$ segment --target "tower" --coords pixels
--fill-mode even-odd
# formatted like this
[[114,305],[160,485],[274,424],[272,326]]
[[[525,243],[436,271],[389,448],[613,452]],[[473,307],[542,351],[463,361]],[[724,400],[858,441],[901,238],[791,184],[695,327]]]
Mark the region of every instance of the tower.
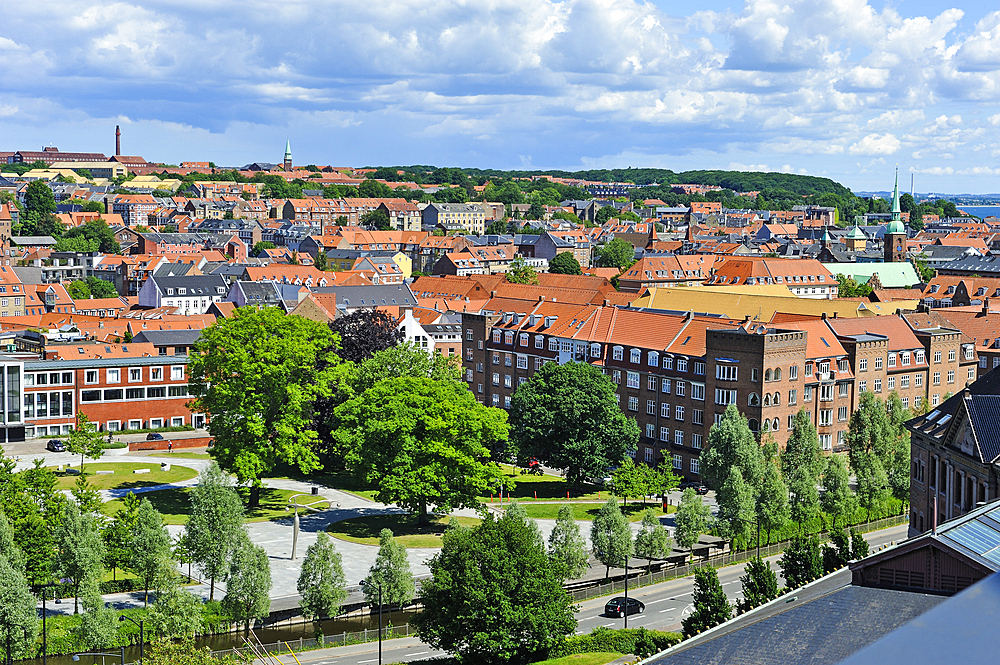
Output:
[[120,140],[121,134],[120,130],[120,126],[116,126],[115,136],[116,143],[115,156],[121,156]]
[[862,216],[856,216],[854,225],[851,230],[845,238],[845,245],[849,251],[866,251],[867,236],[859,228],[860,223],[863,218]]
[[285,172],[291,172],[293,164],[292,159],[292,155],[290,147],[290,142],[286,137],[286,146],[284,155],[283,166]]
[[884,235],[884,262],[902,262],[906,260],[906,247],[907,233],[901,217],[898,183],[898,169],[897,167],[891,214],[891,220]]

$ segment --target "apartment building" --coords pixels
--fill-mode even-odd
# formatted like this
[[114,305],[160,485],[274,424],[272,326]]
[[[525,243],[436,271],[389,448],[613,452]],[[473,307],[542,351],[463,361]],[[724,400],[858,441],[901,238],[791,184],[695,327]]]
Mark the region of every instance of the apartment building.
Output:
[[473,235],[481,235],[485,233],[485,212],[482,206],[475,204],[431,203],[422,211],[422,226],[424,230],[432,230],[436,228],[451,228],[462,229]]

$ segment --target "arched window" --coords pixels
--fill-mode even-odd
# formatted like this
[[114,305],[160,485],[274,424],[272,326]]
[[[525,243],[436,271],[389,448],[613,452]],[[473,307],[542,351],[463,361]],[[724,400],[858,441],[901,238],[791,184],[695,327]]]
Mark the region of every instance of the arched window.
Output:
[[774,418],[772,424],[772,430],[774,431],[778,431],[779,429],[779,422],[778,418]]
[[775,381],[777,381],[781,380],[781,377],[782,373],[780,368],[775,368],[773,377]]
[[755,419],[748,419],[748,425],[750,430],[755,433],[759,431],[759,422]]
[[770,421],[766,420],[764,422],[764,430],[765,432],[770,431]]
[[767,381],[771,381],[772,379],[772,370],[768,368],[765,372],[764,376],[764,380]]
[[770,394],[765,394],[764,399],[763,405],[766,407],[766,406],[770,406],[771,402]]
[[779,405],[780,403],[780,392],[775,392],[772,401],[773,406],[774,405]]
[[751,393],[748,398],[748,406],[755,407],[760,405],[760,400],[758,394],[754,393]]

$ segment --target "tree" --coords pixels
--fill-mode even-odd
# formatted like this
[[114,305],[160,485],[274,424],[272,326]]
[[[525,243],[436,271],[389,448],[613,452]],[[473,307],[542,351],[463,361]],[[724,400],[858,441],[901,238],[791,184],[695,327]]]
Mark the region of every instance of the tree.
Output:
[[666,559],[672,551],[673,542],[666,527],[662,525],[654,509],[650,508],[645,511],[643,517],[640,528],[635,538],[635,555],[648,560],[648,572],[651,572],[651,563],[653,559]]
[[589,556],[586,547],[586,543],[574,518],[572,505],[562,505],[559,510],[555,524],[549,536],[548,551],[549,557],[560,579],[568,580],[580,578],[589,566]]
[[693,595],[693,602],[694,608],[691,614],[682,620],[683,635],[687,638],[727,621],[732,617],[732,608],[720,583],[716,569],[711,567],[696,569],[694,573],[695,577]]
[[253,246],[250,253],[251,256],[255,257],[259,256],[261,252],[267,249],[275,249],[276,245],[270,241],[257,241]]
[[222,602],[223,609],[235,620],[244,622],[244,634],[248,634],[252,620],[265,618],[268,614],[270,605],[269,595],[272,584],[270,566],[266,552],[261,546],[253,545],[245,535],[240,537],[234,547],[226,583],[227,592]]
[[778,470],[773,461],[767,461],[763,482],[757,497],[756,513],[758,522],[758,528],[766,533],[768,546],[769,545],[771,532],[780,528],[789,520],[788,490]]
[[314,448],[319,435],[312,427],[315,399],[330,395],[336,357],[333,352],[333,336],[328,326],[297,316],[286,315],[274,307],[244,307],[204,329],[189,362],[191,392],[194,397],[189,407],[210,415],[208,429],[214,440],[215,457],[222,468],[235,473],[238,481],[251,486],[249,507],[258,506],[262,478],[278,461],[297,466],[303,474],[320,467]]
[[349,382],[354,395],[359,394],[372,387],[382,380],[404,377],[427,378],[443,381],[461,381],[462,375],[461,363],[454,358],[440,354],[431,354],[410,341],[406,341],[376,352],[370,357],[359,363],[353,376],[343,379]]
[[550,260],[548,266],[548,273],[555,274],[582,275],[582,271],[580,263],[574,256],[572,252],[560,252]]
[[862,534],[855,529],[851,529],[851,560],[859,560],[867,557],[869,553],[869,544],[864,538]]
[[82,239],[95,248],[88,251],[98,251],[105,254],[117,254],[121,252],[121,248],[112,230],[103,219],[95,219],[82,225],[69,229],[63,233],[60,242],[70,239]]
[[843,459],[837,455],[832,455],[827,462],[827,468],[822,480],[823,493],[821,497],[821,506],[824,511],[833,517],[833,529],[836,530],[838,518],[842,516],[848,519],[857,509],[858,503],[849,485],[849,474]]
[[331,538],[323,531],[318,531],[316,542],[308,547],[297,583],[297,589],[302,599],[301,603],[304,616],[313,619],[318,630],[320,619],[337,615],[347,597],[346,582],[343,570],[341,554],[337,550]]
[[516,256],[511,263],[506,275],[507,281],[511,283],[538,285],[539,280],[537,272],[520,256]]
[[795,589],[823,575],[823,565],[818,538],[814,536],[795,536],[778,561],[788,589]]
[[606,579],[609,575],[611,567],[624,567],[627,561],[632,558],[634,550],[629,521],[621,512],[616,499],[612,496],[601,507],[592,522],[591,531],[591,541],[595,557],[606,566]]
[[410,567],[405,546],[395,541],[391,529],[382,529],[379,536],[380,548],[375,561],[369,572],[364,590],[366,601],[370,606],[378,601],[378,583],[381,583],[381,594],[382,603],[394,607],[402,608],[410,604],[414,599],[416,592],[414,580]]
[[316,269],[322,271],[327,271],[329,267],[328,259],[325,250],[320,249],[317,253],[314,265],[315,265]]
[[817,515],[819,508],[819,497],[816,482],[808,468],[803,466],[793,469],[787,480],[789,498],[790,518],[799,524],[801,534],[805,523]]
[[562,581],[544,551],[524,522],[512,515],[498,517],[488,514],[479,525],[471,529],[456,527],[445,532],[441,551],[430,560],[431,578],[422,583],[421,592],[424,610],[415,618],[422,640],[434,647],[456,654],[461,661],[496,665],[528,662],[530,657],[542,654],[572,633],[577,624],[569,595],[562,589]]
[[0,509],[0,560],[5,560],[13,568],[23,574],[25,569],[24,555],[14,539],[14,533],[10,523],[2,509]]
[[838,297],[842,298],[859,297],[868,297],[872,291],[872,287],[867,284],[858,284],[856,280],[851,277],[841,274],[837,274],[838,286]]
[[390,198],[394,196],[393,190],[387,185],[374,179],[369,178],[363,181],[358,188],[358,195],[363,198]]
[[807,409],[803,408],[794,415],[793,428],[785,447],[780,456],[782,474],[786,479],[790,477],[794,469],[804,466],[814,479],[818,478],[825,466],[825,462],[819,444],[817,431],[813,425]]
[[742,589],[743,598],[737,600],[737,607],[740,614],[748,611],[778,597],[779,593],[777,577],[769,562],[762,561],[759,557],[754,557],[747,563],[744,575],[740,578]]
[[47,183],[41,180],[37,180],[30,183],[25,190],[24,197],[25,213],[37,221],[44,216],[53,215],[57,210],[53,192]]
[[595,216],[595,221],[597,225],[603,225],[616,216],[619,212],[615,206],[611,205],[605,205],[599,209]]
[[848,449],[848,456],[851,468],[856,470],[861,458],[868,453],[872,453],[883,465],[890,457],[891,444],[895,434],[891,425],[885,404],[871,392],[866,391],[861,394],[857,409],[852,413],[846,438]]
[[620,238],[615,238],[607,243],[597,250],[597,256],[599,264],[604,267],[613,267],[622,270],[632,265],[635,261],[634,257],[635,249],[632,244]]
[[216,580],[223,579],[228,569],[233,544],[237,542],[240,534],[243,530],[244,509],[240,498],[232,484],[231,478],[213,461],[210,466],[201,472],[198,484],[190,491],[191,515],[185,527],[187,542],[194,562],[210,582],[210,600],[214,600],[214,589]]
[[96,580],[84,591],[81,603],[85,609],[76,632],[79,640],[87,650],[97,650],[112,647],[117,636],[118,623],[118,616],[116,610],[105,603],[99,592]]
[[335,352],[344,361],[360,362],[370,357],[379,351],[393,347],[400,343],[405,335],[394,318],[386,312],[373,307],[360,309],[340,317],[329,323],[329,329],[339,337],[339,346]]
[[381,381],[335,409],[336,416],[353,439],[353,445],[348,454],[348,464],[377,489],[375,498],[384,503],[397,503],[419,514],[420,523],[428,523],[428,505],[444,512],[480,505],[479,498],[502,479],[498,466],[490,460],[490,447],[496,442],[505,440],[509,433],[504,410],[481,405],[463,383],[426,378],[402,377]]
[[103,502],[99,491],[93,488],[86,476],[81,473],[77,478],[71,491],[73,497],[82,512],[96,515],[100,514],[100,510]]
[[379,209],[375,209],[361,215],[359,219],[359,225],[366,229],[373,231],[384,231],[392,229],[391,222],[388,214],[385,210]]
[[570,483],[577,486],[586,478],[603,477],[609,467],[621,463],[629,451],[635,450],[640,431],[636,422],[624,414],[618,404],[613,384],[599,369],[589,364],[572,362],[562,365],[548,362],[514,393],[510,410],[511,432],[511,452],[519,459],[524,460],[533,457],[554,468],[562,469]]
[[612,490],[615,495],[623,498],[626,505],[628,497],[646,496],[645,480],[643,476],[643,468],[650,468],[643,465],[636,465],[631,457],[626,457],[619,466],[611,475],[611,482]]
[[167,589],[158,594],[156,599],[149,609],[150,632],[169,638],[184,637],[192,637],[202,629],[203,604],[200,597],[186,591],[176,585],[170,585]]
[[487,226],[485,231],[486,235],[504,235],[507,231],[507,222],[503,219],[496,219]]
[[674,537],[678,545],[685,549],[689,549],[699,541],[700,535],[708,529],[711,513],[710,507],[705,504],[693,488],[688,488],[683,491],[680,503],[675,518],[675,530]]
[[893,496],[902,502],[907,502],[909,497],[911,453],[910,446],[910,434],[904,424],[911,416],[909,410],[903,407],[901,399],[896,391],[892,391],[886,401],[886,407],[891,436],[889,442],[889,449],[883,462],[887,475],[890,490]]
[[81,587],[87,584],[96,585],[103,571],[104,548],[94,516],[81,512],[74,502],[65,504],[61,523],[57,525],[54,535],[56,546],[56,569],[59,577],[68,579],[74,590],[74,614],[79,612],[79,595]]
[[105,564],[111,568],[115,580],[117,570],[130,568],[135,549],[134,541],[136,529],[137,516],[140,500],[133,492],[128,492],[122,500],[122,506],[102,532],[106,550]]
[[[70,296],[75,300],[86,300],[92,297],[99,298],[115,298],[119,295],[112,284],[97,277],[91,276],[83,280],[76,280],[72,282],[67,286],[67,290]],[[64,249],[59,251],[97,251],[95,250],[68,250]]]
[[174,565],[169,535],[164,526],[161,514],[153,508],[148,499],[142,498],[136,513],[134,539],[135,551],[130,564],[130,569],[141,581],[144,591],[144,603],[148,606],[148,593],[150,589],[162,589],[167,585],[174,573]]
[[103,436],[89,420],[85,414],[77,412],[76,425],[69,433],[66,448],[72,454],[79,454],[81,458],[80,472],[83,473],[84,467],[84,458],[99,459],[103,454],[105,441]]
[[829,573],[839,569],[845,565],[851,560],[850,551],[850,544],[847,536],[842,529],[833,529],[831,532],[831,545],[822,545],[822,560],[824,573]]
[[[53,248],[55,251],[64,252],[71,252],[90,253],[98,251],[99,245],[96,241],[92,241],[80,235],[77,235],[69,238],[64,237],[59,239]],[[80,299],[71,292],[70,295],[76,299]]]
[[749,428],[747,420],[739,411],[735,404],[730,404],[726,409],[720,422],[712,426],[709,432],[709,448],[700,455],[702,476],[709,487],[718,491],[728,478],[730,469],[734,466],[739,468],[744,480],[752,487],[759,487],[764,475],[763,455],[754,435]]
[[860,506],[866,510],[866,521],[870,521],[872,510],[880,508],[885,500],[889,495],[889,480],[882,463],[874,453],[867,452],[857,455],[856,460],[856,466],[853,467],[857,484],[857,498]]
[[39,623],[38,619],[37,600],[31,593],[23,572],[12,566],[6,558],[0,557],[0,650],[6,650],[9,644],[11,656],[16,660],[32,657],[38,633]]
[[740,540],[748,542],[755,524],[755,512],[756,500],[752,488],[746,483],[740,470],[737,466],[732,466],[726,481],[717,493],[718,513],[718,523],[721,528],[721,532],[732,541]]

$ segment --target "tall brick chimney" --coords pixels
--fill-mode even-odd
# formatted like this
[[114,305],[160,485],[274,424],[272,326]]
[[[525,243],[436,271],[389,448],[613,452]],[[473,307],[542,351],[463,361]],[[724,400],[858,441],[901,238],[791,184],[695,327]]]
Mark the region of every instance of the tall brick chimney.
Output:
[[116,138],[116,149],[115,153],[117,157],[121,155],[120,142],[121,133],[120,130],[120,126],[116,126],[116,130],[115,134]]

